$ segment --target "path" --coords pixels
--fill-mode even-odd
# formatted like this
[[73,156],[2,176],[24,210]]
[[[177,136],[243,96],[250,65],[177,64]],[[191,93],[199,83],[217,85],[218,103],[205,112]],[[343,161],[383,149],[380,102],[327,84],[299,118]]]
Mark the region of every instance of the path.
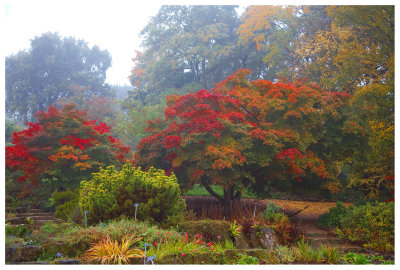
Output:
[[[363,248],[348,241],[337,238],[332,231],[326,230],[318,227],[317,225],[320,215],[329,212],[329,209],[336,206],[336,202],[319,202],[299,201],[295,201],[271,199],[263,200],[264,203],[274,202],[273,203],[280,206],[282,211],[286,213],[292,213],[302,209],[305,209],[293,217],[293,221],[300,232],[304,233],[305,240],[309,242],[314,248],[318,248],[322,244],[337,248],[344,253],[351,252],[362,252]],[[351,203],[344,203],[345,206],[351,206]]]
[[[40,209],[28,209],[27,212],[22,213],[18,213],[15,217],[8,219],[6,219],[6,223],[10,223],[12,226],[25,225],[29,228],[27,229],[39,230],[42,225],[44,225],[44,223],[52,221],[53,222],[59,222],[59,220],[54,217],[54,213],[46,212]],[[27,220],[25,219],[29,218],[33,220],[33,224],[28,224]]]

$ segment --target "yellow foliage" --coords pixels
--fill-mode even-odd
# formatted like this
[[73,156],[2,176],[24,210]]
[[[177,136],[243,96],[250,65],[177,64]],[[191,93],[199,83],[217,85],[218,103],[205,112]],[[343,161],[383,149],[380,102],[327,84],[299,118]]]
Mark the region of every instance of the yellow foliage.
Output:
[[143,257],[144,255],[143,251],[139,249],[135,248],[131,248],[131,245],[136,242],[141,240],[143,238],[138,238],[134,239],[134,235],[129,236],[124,236],[120,243],[116,240],[113,242],[108,235],[105,239],[95,244],[86,252],[85,259],[89,261],[97,261],[103,264],[129,264],[131,258]]

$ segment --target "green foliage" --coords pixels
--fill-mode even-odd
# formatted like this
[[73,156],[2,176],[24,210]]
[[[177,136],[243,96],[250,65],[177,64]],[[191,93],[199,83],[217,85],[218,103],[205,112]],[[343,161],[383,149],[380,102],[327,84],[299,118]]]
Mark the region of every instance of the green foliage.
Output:
[[383,256],[381,255],[375,256],[371,256],[363,254],[359,254],[351,252],[348,252],[342,257],[343,261],[344,261],[349,264],[358,264],[356,265],[363,264],[394,264],[394,262],[389,260],[384,260]]
[[6,83],[5,87],[6,91],[6,110],[7,114],[23,120],[24,122],[32,120],[34,113],[44,109],[48,106],[53,104],[61,97],[71,95],[70,87],[76,85],[90,86],[90,93],[104,96],[109,94],[109,87],[105,82],[107,69],[111,66],[111,55],[106,51],[102,51],[96,46],[89,48],[88,44],[82,40],[77,40],[72,37],[61,38],[57,33],[45,33],[40,36],[36,37],[31,40],[30,49],[6,57],[5,65]]
[[318,220],[318,226],[322,228],[329,229],[337,227],[339,227],[342,219],[348,212],[348,208],[344,207],[342,202],[336,202],[336,207],[330,208],[328,213],[325,213],[320,216]]
[[65,223],[47,222],[45,223],[40,228],[40,233],[44,240],[55,237],[55,236],[63,234],[68,232],[70,229],[77,228],[76,224]]
[[22,225],[12,226],[8,224],[6,224],[5,229],[6,236],[12,236],[21,238],[26,237],[26,236],[28,233],[32,233],[32,230],[28,229],[26,225]]
[[354,264],[371,264],[372,261],[373,260],[368,257],[370,256],[366,256],[363,254],[358,254],[351,252],[349,252],[343,256],[343,260],[347,262],[347,263]]
[[51,199],[50,198],[51,204],[52,206],[56,206],[56,210],[55,215],[56,217],[61,219],[68,220],[72,219],[76,221],[77,217],[76,215],[77,211],[75,210],[79,209],[79,188],[78,188],[74,190],[68,190],[61,192],[54,192]]
[[31,217],[26,217],[25,219],[25,223],[31,225],[35,224],[34,223],[34,219]]
[[37,261],[41,262],[52,261],[55,259],[56,259],[56,255],[57,253],[55,249],[53,248],[49,249],[44,249],[41,253],[39,257],[38,256]]
[[183,232],[187,232],[189,235],[189,237],[193,237],[196,235],[200,234],[204,237],[205,241],[224,241],[230,238],[230,233],[231,223],[221,220],[216,220],[204,219],[206,220],[188,221],[179,223],[179,230]]
[[234,223],[230,225],[230,234],[232,237],[236,237],[240,236],[242,228],[240,225],[236,224],[236,220],[234,220]]
[[251,256],[244,254],[237,254],[239,255],[233,260],[232,264],[245,265],[260,264],[259,258]]
[[124,215],[134,217],[135,215],[135,203],[141,204],[137,209],[137,218],[141,220],[148,219],[153,219],[157,222],[176,222],[181,216],[185,208],[185,202],[180,198],[181,192],[175,175],[166,176],[164,171],[150,168],[148,172],[144,172],[139,168],[134,168],[129,164],[125,164],[123,168],[119,171],[110,166],[93,174],[93,179],[89,181],[82,181],[80,189],[80,207],[82,212],[87,211],[88,224],[104,221]]
[[279,206],[274,204],[273,202],[269,202],[264,212],[260,213],[260,216],[263,218],[268,220],[273,219],[280,214],[280,208]]
[[11,144],[12,142],[12,133],[20,130],[20,129],[16,121],[8,120],[6,117],[5,124],[5,141],[6,145]]
[[285,246],[278,246],[273,250],[267,253],[266,259],[267,263],[276,264],[287,264],[298,263],[302,264],[323,263],[327,263],[332,264],[339,263],[341,259],[340,253],[337,248],[333,248],[329,246],[323,245],[316,249],[311,246],[306,242],[302,239],[297,242],[297,245]]
[[[188,190],[183,192],[183,195],[188,196],[209,196],[210,194],[206,189],[199,184],[195,184]],[[244,193],[242,194],[242,198],[256,198],[254,199],[260,198],[259,196],[255,194],[252,190],[246,189]],[[214,185],[212,188],[216,193],[222,196],[223,194],[223,188],[219,186]]]
[[[157,100],[168,89],[174,88],[181,89],[180,93],[185,92],[186,85],[190,85],[190,90],[211,89],[214,84],[242,66],[241,58],[237,56],[236,36],[235,30],[239,23],[239,18],[234,6],[209,5],[205,6],[174,6],[169,5],[161,7],[156,16],[152,17],[141,33],[143,40],[142,45],[144,49],[143,52],[136,52],[135,63],[130,79],[131,84],[135,87],[135,96],[143,101]],[[242,59],[246,58],[245,53]]]
[[351,241],[362,243],[365,248],[371,249],[382,252],[392,252],[394,249],[394,202],[384,203],[378,203],[368,203],[364,205],[349,208],[348,213],[341,218],[338,233],[339,235],[348,239]]

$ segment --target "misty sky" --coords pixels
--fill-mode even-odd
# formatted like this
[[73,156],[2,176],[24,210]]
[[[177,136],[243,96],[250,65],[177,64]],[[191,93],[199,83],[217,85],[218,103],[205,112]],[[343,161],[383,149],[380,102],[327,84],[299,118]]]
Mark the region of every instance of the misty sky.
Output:
[[[112,66],[107,72],[107,83],[123,85],[130,83],[127,78],[133,65],[132,59],[135,55],[135,50],[140,50],[139,32],[144,28],[151,16],[155,16],[162,4],[240,4],[241,8],[250,4],[277,4],[270,0],[255,0],[239,1],[227,0],[201,1],[191,0],[179,1],[157,0],[48,0],[3,0],[5,26],[2,41],[3,52],[5,56],[30,48],[30,40],[47,32],[58,32],[61,37],[72,36],[76,38],[85,40],[90,46],[97,45],[103,50],[108,50],[112,57]],[[310,1],[303,1],[302,5]],[[290,3],[295,4],[296,0]],[[288,1],[278,3],[283,4]]]
[[89,46],[97,45],[101,50],[108,50],[112,57],[112,67],[108,69],[106,83],[122,85],[129,84],[128,77],[133,64],[132,59],[135,55],[135,50],[140,50],[140,41],[139,34],[151,17],[156,15],[162,4],[235,4],[234,1],[215,0],[211,1],[201,1],[189,0],[183,1],[141,0],[114,0],[110,1],[78,0],[4,0],[3,3],[5,24],[2,44],[4,56],[17,53],[21,50],[30,48],[30,40],[47,32],[58,32],[61,37],[71,36],[88,42]]
[[5,14],[4,20],[5,24],[5,37],[2,42],[4,54],[9,55],[30,47],[30,40],[46,32],[58,32],[62,37],[70,36],[87,41],[90,47],[97,45],[103,50],[108,50],[113,60],[112,67],[108,70],[106,82],[119,85],[129,84],[128,77],[133,64],[131,59],[140,45],[139,33],[147,23],[150,17],[156,15],[162,1],[91,1],[83,0],[79,1],[71,0],[66,1],[54,0],[5,0],[4,4]]

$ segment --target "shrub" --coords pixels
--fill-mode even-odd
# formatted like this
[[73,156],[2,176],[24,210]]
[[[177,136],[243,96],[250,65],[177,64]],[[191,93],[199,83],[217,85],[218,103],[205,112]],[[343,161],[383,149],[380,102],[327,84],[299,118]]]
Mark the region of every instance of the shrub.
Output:
[[261,224],[258,226],[266,226],[272,228],[276,232],[280,239],[280,243],[284,244],[288,244],[294,241],[297,237],[299,233],[296,228],[291,222],[289,218],[284,214],[280,212],[280,207],[271,202],[270,202],[264,212],[260,213],[259,218],[261,220]]
[[338,234],[352,241],[362,243],[365,248],[369,248],[381,252],[390,252],[394,251],[394,203],[392,202],[387,203],[383,202],[378,203],[368,203],[362,206],[350,207],[348,211],[340,221],[340,225],[338,230]]
[[273,202],[269,202],[269,203],[264,211],[264,212],[261,213],[260,216],[265,219],[274,219],[274,217],[279,214],[280,214],[280,208],[279,206],[274,204]]
[[54,192],[51,199],[49,200],[51,205],[56,207],[55,217],[66,220],[72,219],[76,222],[78,218],[76,215],[76,209],[79,208],[79,189],[75,189],[77,190],[67,190],[63,192]]
[[83,211],[88,211],[87,217],[89,224],[114,218],[123,215],[133,217],[135,214],[135,203],[141,204],[137,209],[137,218],[142,220],[146,219],[153,219],[158,222],[176,221],[182,214],[185,208],[185,202],[180,198],[181,192],[176,178],[173,172],[170,176],[166,176],[163,170],[157,170],[152,167],[148,172],[144,172],[139,168],[134,168],[128,163],[119,171],[115,170],[113,166],[102,169],[97,173],[93,173],[93,180],[81,182],[80,195],[80,207],[83,215]]
[[322,228],[329,229],[337,227],[341,226],[340,225],[340,220],[347,214],[348,210],[348,208],[344,207],[342,202],[336,202],[336,207],[330,208],[328,213],[325,213],[321,215],[318,221],[318,226]]
[[15,237],[24,238],[27,234],[32,232],[32,230],[30,230],[26,227],[28,226],[23,225],[11,226],[13,225],[6,224],[6,229],[5,227],[6,235],[7,236],[11,236],[11,235]]
[[278,234],[278,235],[280,239],[280,242],[284,244],[289,244],[296,240],[298,237],[299,233],[295,226],[292,223],[288,217],[283,214],[279,213],[282,215],[277,215],[274,219],[272,223],[267,226],[271,228]]
[[350,264],[370,264],[372,263],[372,259],[368,257],[363,254],[358,254],[351,252],[349,252],[343,256],[343,260]]
[[204,238],[205,241],[217,241],[231,238],[230,237],[230,233],[231,223],[226,221],[205,219],[205,220],[182,222],[178,224],[180,231],[187,232],[191,238],[196,235],[201,234]]
[[260,264],[259,258],[251,256],[244,254],[238,254],[238,255],[234,260],[232,263],[233,264],[243,265],[256,264]]

